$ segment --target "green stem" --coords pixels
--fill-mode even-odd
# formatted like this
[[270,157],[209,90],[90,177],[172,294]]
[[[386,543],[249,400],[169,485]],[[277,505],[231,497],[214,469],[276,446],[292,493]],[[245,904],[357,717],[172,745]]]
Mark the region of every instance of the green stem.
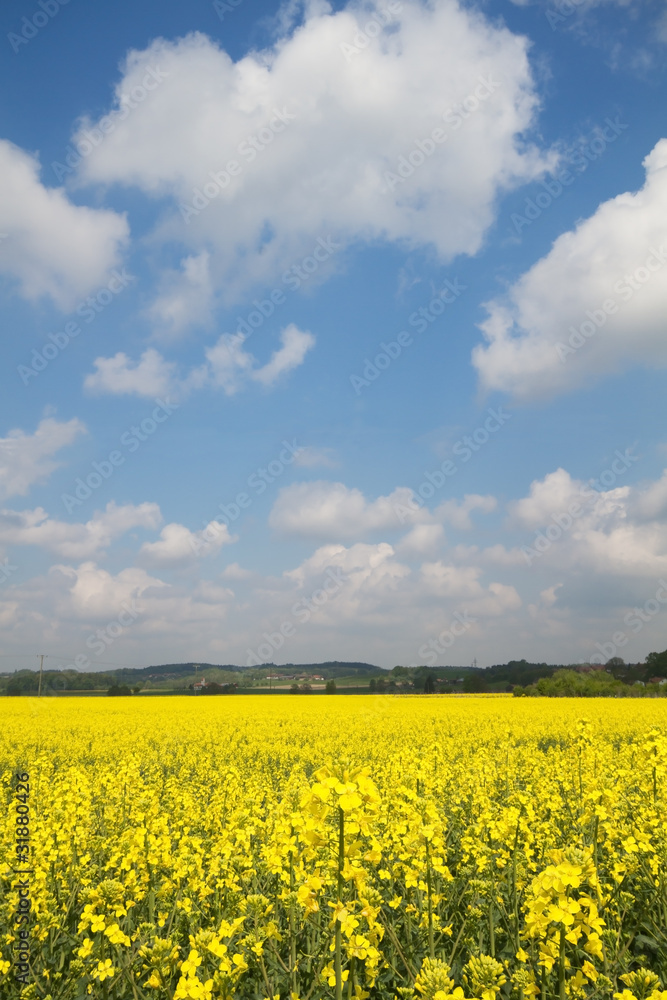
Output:
[[514,841],[512,867],[512,886],[513,908],[515,938],[516,950],[518,950],[520,945],[519,938],[519,925],[518,898],[516,877],[517,861],[517,854],[521,815],[524,807],[522,806],[517,820],[517,824]]
[[380,914],[380,920],[387,931],[396,949],[397,953],[403,962],[414,985],[416,978],[416,974],[407,959],[402,949],[394,931],[390,923]]
[[562,925],[560,933],[559,963],[558,970],[559,994],[560,1000],[565,1000],[566,995],[565,990],[565,927]]
[[[343,991],[342,988],[342,957],[341,920],[337,918],[335,926],[335,958],[336,1000],[342,1000]],[[344,855],[344,811],[339,807],[339,833],[338,856],[338,876],[337,880],[338,890],[338,900],[339,906],[342,902],[343,875]]]
[[429,843],[426,839],[426,853],[427,875],[427,894],[428,916],[428,931],[429,951],[430,957],[433,961],[435,957],[433,929],[432,887],[431,866],[430,860]]
[[[289,920],[290,934],[290,966],[291,992],[298,995],[297,984],[296,939],[295,923],[294,884],[293,853],[290,849],[290,888],[291,892]],[[293,829],[290,834],[293,836]]]
[[350,974],[348,979],[347,1000],[351,1000],[354,986],[355,974],[355,959],[353,956],[350,960]]

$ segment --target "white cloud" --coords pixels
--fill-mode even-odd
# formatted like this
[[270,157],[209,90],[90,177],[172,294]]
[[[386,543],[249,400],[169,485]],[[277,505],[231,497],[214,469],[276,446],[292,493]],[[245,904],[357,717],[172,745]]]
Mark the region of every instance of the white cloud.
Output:
[[173,362],[167,362],[159,352],[153,348],[149,348],[141,356],[139,362],[133,362],[123,351],[110,358],[98,357],[94,362],[95,372],[87,375],[84,380],[84,388],[89,392],[97,394],[131,394],[151,398],[167,394],[174,389],[176,382],[175,374],[176,366]]
[[[170,656],[178,646],[179,656],[188,659],[193,649],[207,647],[220,632],[233,596],[231,590],[206,581],[198,582],[188,591],[150,575],[141,567],[127,567],[114,575],[88,559],[77,566],[55,565],[45,577],[36,578],[13,588],[8,598],[7,589],[0,593],[0,627],[8,639],[33,645],[36,633],[46,641],[52,653],[50,663],[56,665],[59,658],[63,666],[73,662],[76,653],[87,658],[93,669],[105,669],[105,661],[111,657],[115,662],[151,663],[155,652],[160,656],[161,643],[168,637],[163,656]],[[108,643],[100,642],[92,630],[120,621],[123,627],[111,634],[113,653],[108,652]]]
[[115,576],[90,561],[86,561],[76,568],[61,565],[52,567],[51,574],[57,578],[61,576],[65,578],[66,590],[60,593],[58,603],[60,611],[67,617],[73,617],[91,622],[117,617],[124,605],[129,605],[133,610],[140,611],[136,603],[149,589],[167,587],[162,581],[151,577],[142,569],[133,567],[122,570]]
[[108,547],[113,540],[135,527],[156,529],[162,520],[158,504],[153,503],[131,504],[119,506],[111,501],[104,511],[96,511],[88,522],[71,524],[50,518],[42,508],[22,511],[0,510],[0,544],[11,545],[34,545],[68,559],[88,559],[99,554]]
[[235,562],[226,566],[221,575],[223,578],[231,580],[244,581],[251,579],[256,575],[252,572],[241,567],[239,563]]
[[441,524],[417,524],[401,540],[396,547],[396,551],[399,556],[410,560],[425,556],[432,556],[441,546],[444,542],[444,531]]
[[[570,16],[577,8],[581,13],[603,4],[610,3],[623,7],[628,7],[632,6],[639,7],[640,0],[573,0],[571,8],[567,9],[563,3],[562,7],[566,17]],[[512,3],[519,6],[525,6],[536,3],[551,7],[556,11],[558,7],[554,7],[553,0],[511,0]]]
[[86,429],[82,422],[75,418],[66,422],[59,422],[52,418],[46,418],[40,422],[34,434],[30,435],[19,429],[10,430],[6,438],[0,438],[0,500],[16,495],[26,495],[33,484],[44,482],[61,463],[52,460],[52,456],[62,448],[72,443],[78,435],[85,433]]
[[368,501],[360,490],[346,487],[342,482],[319,481],[295,483],[281,490],[269,516],[269,525],[276,530],[294,536],[339,539],[349,539],[371,532],[381,530],[398,531],[403,523],[416,523],[431,519],[426,511],[412,510],[412,491],[406,487],[399,487],[388,496]]
[[473,524],[470,515],[472,511],[479,510],[486,514],[495,510],[497,506],[497,501],[495,497],[489,495],[467,494],[461,502],[454,500],[449,500],[438,506],[434,512],[435,516],[447,521],[459,530],[472,530]]
[[472,565],[463,567],[444,563],[440,561],[422,564],[420,574],[424,588],[430,595],[442,598],[456,598],[463,601],[479,596],[481,589],[479,582],[480,570]]
[[[249,53],[236,63],[210,39],[198,32],[176,41],[156,40],[143,52],[130,52],[114,99],[138,86],[149,65],[168,75],[157,89],[80,164],[80,181],[137,186],[153,197],[168,197],[175,205],[156,233],[157,240],[182,242],[194,255],[210,250],[210,268],[216,287],[227,301],[238,299],[252,284],[272,282],[331,233],[343,244],[381,239],[410,246],[433,245],[442,260],[477,252],[492,221],[499,192],[536,176],[545,166],[538,152],[524,141],[539,108],[527,56],[528,41],[453,0],[425,4],[405,0],[398,18],[349,59],[343,50],[375,12],[374,4],[332,12],[327,5],[309,5],[304,22],[266,51]],[[449,134],[407,181],[390,188],[385,175],[398,169],[401,157],[420,160],[415,140],[428,140],[435,127]],[[318,281],[333,262],[316,267]],[[466,100],[465,121],[455,109]]]
[[149,316],[156,326],[156,334],[163,340],[174,339],[190,327],[195,326],[207,327],[211,325],[214,302],[214,291],[211,279],[209,265],[210,254],[204,250],[200,254],[189,256],[183,259],[179,270],[168,270],[163,276],[159,295],[149,310]]
[[447,521],[459,530],[471,530],[473,526],[470,513],[477,509],[489,514],[498,504],[494,497],[471,494],[465,496],[462,501],[450,500],[440,505],[432,513],[423,505],[420,509],[415,502],[413,491],[407,487],[398,487],[389,495],[368,501],[359,489],[346,487],[342,482],[319,481],[295,483],[281,490],[270,514],[269,525],[280,532],[302,537],[324,537],[343,540],[381,530],[395,532],[405,525],[419,525],[401,543],[403,552],[413,551],[417,553],[427,550],[429,542],[436,543],[442,536],[440,522]]
[[635,510],[638,515],[647,519],[653,519],[658,518],[667,514],[667,470],[665,470],[659,480],[651,484],[637,496],[635,504]]
[[227,525],[211,521],[210,527],[202,533],[194,533],[182,524],[170,523],[164,526],[157,541],[143,543],[138,557],[150,565],[168,567],[181,567],[195,562],[200,555],[205,556],[217,554],[223,545],[232,543],[236,538],[230,535]]
[[632,364],[667,365],[667,340],[664,335],[664,316],[667,309],[667,248],[664,221],[667,210],[667,139],[662,139],[645,159],[646,183],[639,192],[622,194],[600,205],[595,214],[558,238],[549,253],[520,278],[510,290],[507,300],[488,303],[489,318],[481,325],[488,343],[474,348],[473,359],[484,388],[502,390],[524,399],[564,392]]
[[262,367],[251,373],[252,378],[267,386],[271,386],[284,374],[303,364],[306,353],[315,345],[315,338],[310,332],[300,330],[293,324],[291,324],[280,333],[281,348],[274,352],[269,362]]
[[[667,520],[664,503],[666,475],[646,484],[580,492],[585,485],[560,468],[532,484],[526,495],[509,504],[511,522],[498,530],[503,541],[510,528],[517,543],[509,550],[498,542],[482,550],[474,545],[448,547],[440,524],[423,509],[398,544],[360,542],[353,531],[388,530],[387,511],[395,494],[372,502],[338,484],[324,484],[321,503],[305,492],[297,512],[307,519],[305,534],[351,534],[350,543],[326,542],[278,577],[251,572],[234,563],[212,579],[198,580],[193,572],[171,586],[149,574],[149,563],[166,569],[184,567],[192,561],[192,544],[199,536],[180,525],[167,525],[155,542],[139,547],[139,565],[111,574],[92,563],[93,556],[131,526],[157,527],[160,519],[156,506],[109,508],[86,525],[71,526],[47,520],[42,511],[5,515],[0,522],[0,546],[10,536],[18,544],[38,544],[83,563],[77,567],[57,566],[47,577],[16,584],[10,579],[0,591],[0,634],[5,645],[38,637],[53,650],[75,650],[84,630],[116,618],[122,601],[135,599],[142,612],[113,656],[151,662],[174,659],[245,663],[248,652],[276,636],[275,663],[325,659],[323,650],[335,648],[337,658],[363,659],[384,664],[423,662],[429,643],[465,614],[469,625],[439,662],[501,661],[522,656],[568,663],[584,660],[620,628],[631,636],[626,658],[638,658],[663,645],[664,625],[659,615],[635,636],[623,619],[655,594],[667,574]],[[550,546],[528,566],[520,545],[531,546],[537,534],[556,522],[566,525]],[[577,499],[583,511],[569,524],[559,516]],[[282,642],[279,627],[289,620],[295,627],[294,637]],[[226,532],[219,532],[217,550],[231,540]],[[465,497],[456,507],[457,518],[466,507]]]
[[217,386],[222,388],[227,395],[234,395],[241,387],[245,379],[251,372],[255,363],[254,356],[242,348],[246,338],[242,333],[232,334],[223,334],[213,347],[206,349],[205,353],[207,361],[207,365],[202,373]]
[[[570,575],[570,585],[577,577],[589,580],[591,589],[616,579],[626,584],[635,579],[656,579],[667,572],[667,523],[665,519],[667,471],[657,482],[641,487],[626,485],[603,490],[573,478],[563,468],[531,483],[529,495],[509,504],[510,524],[528,532],[523,545],[531,555],[531,566],[555,568]],[[503,563],[502,546],[497,546],[481,555],[480,561]],[[523,552],[517,548],[505,552],[507,566]],[[548,545],[537,539],[541,535],[549,541]],[[574,516],[569,512],[573,504],[577,505]]]
[[531,529],[543,526],[553,515],[567,510],[569,505],[579,499],[582,484],[573,479],[565,469],[561,468],[546,475],[543,480],[536,480],[531,483],[530,492],[528,496],[512,502],[508,506],[512,522],[523,528]]
[[245,336],[241,334],[223,334],[214,345],[205,350],[206,361],[198,367],[192,369],[184,379],[178,377],[176,363],[167,361],[156,348],[148,348],[137,362],[133,362],[123,351],[110,358],[98,357],[94,363],[96,371],[87,375],[84,380],[84,388],[90,392],[101,394],[130,394],[152,398],[158,395],[187,396],[191,391],[208,386],[222,388],[227,395],[234,395],[252,379],[270,387],[283,375],[302,364],[306,354],[315,344],[315,338],[310,332],[300,330],[291,323],[280,335],[282,345],[264,366],[258,368],[256,358],[244,349]]
[[233,395],[242,387],[248,378],[259,382],[268,387],[273,385],[281,376],[302,364],[307,353],[315,345],[315,338],[310,332],[299,330],[293,323],[280,333],[281,346],[264,366],[258,368],[256,360],[252,354],[244,350],[245,335],[238,333],[233,335],[223,334],[214,346],[206,350],[207,366],[199,370],[202,379],[206,378],[215,385],[222,387],[227,395]]
[[44,187],[39,178],[39,163],[35,158],[6,140],[0,140],[0,174],[3,180],[0,190],[0,231],[7,236],[0,243],[0,273],[17,283],[21,296],[32,301],[48,295],[61,310],[70,310],[86,295],[104,283],[109,271],[120,262],[120,254],[129,237],[129,228],[125,217],[109,210],[76,206],[69,201],[63,190]]

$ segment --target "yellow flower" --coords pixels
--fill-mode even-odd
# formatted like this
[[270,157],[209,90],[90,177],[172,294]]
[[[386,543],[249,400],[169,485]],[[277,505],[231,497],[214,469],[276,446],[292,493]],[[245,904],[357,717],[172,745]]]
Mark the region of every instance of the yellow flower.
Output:
[[93,978],[98,980],[100,983],[116,974],[116,970],[109,958],[104,961],[99,961],[97,967],[91,974]]
[[82,945],[77,949],[77,955],[83,959],[87,957],[92,952],[93,948],[93,941],[89,938],[85,938]]
[[239,953],[235,953],[232,957],[232,961],[235,967],[237,973],[240,974],[248,970],[248,966],[243,955]]
[[593,982],[594,982],[598,979],[599,975],[598,971],[595,968],[589,961],[585,961],[582,966],[582,971],[587,978]]

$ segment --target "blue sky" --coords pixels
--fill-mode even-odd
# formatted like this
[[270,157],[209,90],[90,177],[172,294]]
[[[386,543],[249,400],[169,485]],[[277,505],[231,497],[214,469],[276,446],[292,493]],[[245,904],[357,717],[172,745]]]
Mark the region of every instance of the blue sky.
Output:
[[382,665],[496,663],[512,658],[571,663],[620,655],[631,662],[667,645],[667,441],[664,398],[667,288],[667,138],[664,113],[667,12],[663,0],[576,0],[463,4],[449,0],[357,4],[228,2],[115,4],[21,0],[1,10],[0,301],[4,316],[0,450],[0,670],[33,664],[36,652],[49,653],[49,664],[89,669],[187,660],[235,663],[364,660]]

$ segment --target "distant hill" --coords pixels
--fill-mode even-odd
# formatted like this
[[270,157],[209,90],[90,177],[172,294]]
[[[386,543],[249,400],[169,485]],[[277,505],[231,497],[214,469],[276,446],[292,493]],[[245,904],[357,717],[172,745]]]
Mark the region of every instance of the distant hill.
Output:
[[201,673],[208,671],[218,670],[241,673],[264,673],[276,671],[283,673],[316,673],[328,677],[373,674],[377,674],[382,668],[366,663],[360,662],[328,661],[319,663],[290,663],[278,665],[271,663],[264,664],[260,667],[249,667],[233,665],[223,665],[207,663],[193,663],[167,664],[143,668],[134,672],[133,676],[158,677],[180,677],[194,672],[196,665]]
[[[222,682],[233,679],[229,675],[235,675],[243,686],[242,674],[249,681],[264,677],[270,673],[309,675],[316,674],[326,679],[339,677],[383,675],[384,671],[379,667],[363,662],[328,661],[324,663],[290,664],[265,664],[260,667],[247,667],[229,664],[225,665],[191,662],[153,665],[142,668],[120,668],[96,672],[81,672],[74,670],[43,670],[42,689],[44,693],[61,693],[67,691],[86,692],[107,689],[114,685],[124,685],[128,687],[166,687],[187,688],[196,678],[209,675],[210,679]],[[37,693],[39,682],[39,671],[22,669],[11,673],[0,674],[0,694]]]
[[[390,671],[365,662],[328,661],[317,663],[264,664],[259,667],[191,662],[153,665],[141,668],[121,668],[99,672],[79,672],[75,670],[44,670],[41,688],[44,694],[61,694],[66,692],[101,693],[116,685],[155,694],[191,691],[195,680],[204,678],[219,685],[236,684],[239,690],[265,689],[272,686],[274,691],[290,689],[291,682],[302,684],[314,681],[318,689],[324,690],[323,681],[337,679],[341,690],[478,692],[487,691],[511,691],[516,687],[528,689],[562,669],[590,672],[592,668],[587,664],[562,665],[529,662],[524,659],[483,668],[472,666],[395,666]],[[606,664],[606,676],[629,685],[667,679],[667,650],[661,653],[649,653],[645,663],[625,664],[621,658],[614,658]],[[39,670],[19,670],[12,673],[0,674],[0,694],[37,694],[39,681]]]

